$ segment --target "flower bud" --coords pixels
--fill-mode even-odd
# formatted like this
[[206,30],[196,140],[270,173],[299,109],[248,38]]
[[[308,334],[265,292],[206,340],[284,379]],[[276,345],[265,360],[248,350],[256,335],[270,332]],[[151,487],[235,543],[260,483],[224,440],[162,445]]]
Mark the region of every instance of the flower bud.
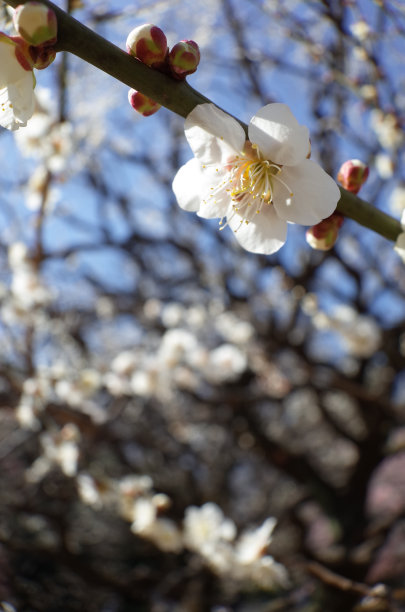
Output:
[[336,212],[316,225],[308,229],[306,233],[306,242],[314,249],[326,251],[331,249],[334,245],[338,237],[339,230],[345,218],[339,213]]
[[146,117],[154,114],[160,109],[161,105],[139,92],[131,88],[128,93],[128,99],[131,105],[135,110],[141,114]]
[[369,174],[369,169],[366,164],[357,159],[349,160],[343,163],[338,173],[337,180],[344,188],[353,193],[357,194],[367,179]]
[[25,41],[31,45],[36,46],[45,44],[50,45],[55,43],[57,38],[57,19],[54,11],[44,4],[40,2],[31,1],[19,6],[18,5],[14,13],[14,25],[18,33]]
[[35,47],[31,47],[32,54],[34,59],[34,68],[41,70],[47,68],[54,60],[56,56],[56,52],[52,46],[41,46]]
[[166,37],[163,31],[153,24],[145,24],[132,30],[127,38],[126,45],[127,51],[132,55],[150,67],[157,67],[165,62],[168,50]]
[[196,42],[191,40],[187,41],[181,41],[172,48],[169,54],[168,60],[170,69],[174,77],[178,79],[183,79],[188,75],[194,73],[197,69],[200,59],[200,53],[199,48]]

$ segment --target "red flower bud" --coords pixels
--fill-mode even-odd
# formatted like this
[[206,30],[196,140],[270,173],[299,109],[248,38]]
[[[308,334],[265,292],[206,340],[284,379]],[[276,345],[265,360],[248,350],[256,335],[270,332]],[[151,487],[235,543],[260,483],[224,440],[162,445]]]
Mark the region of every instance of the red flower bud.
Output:
[[146,117],[154,114],[160,109],[161,105],[139,92],[131,88],[128,93],[128,99],[131,105],[135,110],[141,114]]
[[353,193],[357,194],[367,179],[369,174],[369,169],[367,165],[359,160],[353,159],[354,160],[349,160],[343,163],[338,173],[337,180],[344,188]]
[[194,73],[197,69],[200,59],[200,53],[199,48],[196,42],[190,40],[188,41],[181,41],[175,45],[171,50],[168,57],[168,61],[170,69],[174,77],[180,80],[184,79],[188,75]]
[[325,251],[331,249],[334,245],[338,237],[339,230],[344,221],[344,217],[340,213],[336,212],[330,216],[314,226],[308,229],[306,233],[306,241],[312,248]]
[[150,67],[158,67],[163,64],[166,58],[168,50],[166,37],[163,31],[153,24],[145,24],[132,30],[127,38],[126,45],[127,51],[132,55]]

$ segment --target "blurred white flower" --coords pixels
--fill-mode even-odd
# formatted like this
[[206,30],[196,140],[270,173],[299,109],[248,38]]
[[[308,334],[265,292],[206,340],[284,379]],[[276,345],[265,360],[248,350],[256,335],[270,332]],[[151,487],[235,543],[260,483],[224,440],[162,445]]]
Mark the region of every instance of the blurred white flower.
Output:
[[27,478],[31,481],[36,482],[45,476],[48,471],[54,466],[58,466],[66,476],[71,477],[75,476],[77,472],[79,453],[78,443],[80,439],[80,432],[76,425],[68,422],[60,431],[56,432],[45,431],[40,437],[40,441],[42,449],[42,454],[34,462],[27,472]]
[[151,364],[145,364],[147,369],[139,369],[135,371],[130,381],[130,387],[133,393],[142,397],[149,397],[153,395],[157,392],[159,384],[159,373],[155,365]]
[[28,251],[27,247],[24,243],[20,242],[16,242],[9,245],[8,250],[8,261],[10,266],[13,271],[19,268],[28,264],[29,260],[28,255]]
[[217,316],[214,323],[217,330],[222,336],[225,339],[232,343],[245,345],[253,336],[255,330],[250,322],[240,320],[233,312],[225,311]]
[[276,524],[276,518],[268,518],[259,528],[252,530],[245,531],[240,537],[236,545],[236,555],[240,563],[245,564],[249,564],[255,561],[262,556],[264,552],[270,543],[272,533]]
[[234,381],[246,370],[248,362],[246,356],[241,349],[231,344],[223,344],[210,352],[208,363],[204,372],[208,380],[215,382]]
[[134,371],[137,366],[139,362],[139,358],[135,352],[128,350],[119,353],[112,361],[111,366],[112,371],[119,375],[126,376],[130,375]]
[[140,476],[136,475],[129,475],[122,478],[119,483],[119,489],[122,495],[127,496],[135,497],[141,494],[144,494],[151,491],[153,486],[153,482],[150,476],[144,475]]
[[342,344],[351,355],[358,358],[367,358],[374,354],[378,349],[381,343],[381,331],[374,319],[368,316],[358,314],[351,306],[342,305],[335,308],[331,316],[323,312],[318,312],[312,319],[314,325],[319,329],[329,329],[337,332]]
[[405,185],[397,185],[393,190],[389,198],[389,205],[392,212],[397,214],[401,214],[405,209]]
[[362,42],[363,42],[369,38],[371,33],[371,29],[365,20],[360,20],[350,25],[350,30],[355,38]]
[[133,502],[132,511],[132,522],[131,529],[134,533],[141,534],[149,528],[156,519],[156,508],[151,498],[149,497],[140,497]]
[[156,495],[152,497],[141,497],[135,500],[133,505],[132,514],[133,521],[131,527],[132,532],[149,540],[162,550],[168,552],[180,552],[183,547],[183,542],[181,533],[175,523],[169,519],[157,517],[157,510],[159,507],[159,496]]
[[172,520],[165,518],[158,518],[141,534],[152,542],[163,551],[177,553],[183,549],[183,545],[182,534]]
[[382,179],[386,180],[392,177],[394,172],[394,165],[392,160],[389,155],[384,153],[380,153],[375,156],[375,167],[379,175]]
[[224,516],[222,510],[215,504],[209,502],[200,507],[191,506],[186,509],[184,521],[184,539],[186,546],[190,549],[204,554],[204,551],[211,552],[218,542],[232,542],[236,535],[236,526],[232,521]]
[[29,429],[34,431],[38,431],[41,426],[39,419],[37,417],[36,403],[33,397],[29,397],[23,396],[17,406],[16,411],[16,417],[21,427],[25,429]]
[[167,304],[163,306],[161,314],[161,318],[162,322],[165,327],[175,327],[179,325],[184,320],[185,308],[180,304],[173,302]]
[[390,150],[394,150],[398,149],[404,141],[404,135],[397,117],[392,113],[385,113],[380,109],[374,109],[370,115],[371,126],[377,137],[377,138],[383,148]]
[[167,367],[173,367],[183,361],[187,361],[188,356],[197,349],[198,345],[197,339],[195,337],[191,332],[180,328],[175,328],[167,331],[164,335],[161,342],[158,353],[159,362],[164,364]]
[[81,499],[85,504],[93,507],[98,510],[104,507],[105,502],[104,497],[105,490],[91,475],[84,473],[78,473],[76,480],[79,495]]
[[52,172],[56,174],[62,172],[65,168],[70,155],[74,148],[74,140],[73,127],[70,122],[58,122],[55,117],[51,109],[48,107],[34,113],[31,120],[25,130],[19,131],[16,135],[16,141],[22,154],[28,157],[33,157],[39,160]]

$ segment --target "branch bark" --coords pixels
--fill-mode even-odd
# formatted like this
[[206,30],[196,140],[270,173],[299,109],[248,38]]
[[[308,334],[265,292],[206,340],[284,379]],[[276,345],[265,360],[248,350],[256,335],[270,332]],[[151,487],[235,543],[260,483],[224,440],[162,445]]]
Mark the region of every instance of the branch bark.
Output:
[[[198,104],[212,102],[185,82],[180,82],[161,72],[151,69],[99,35],[72,17],[48,0],[40,0],[54,10],[58,21],[58,41],[55,50],[69,52],[89,63],[130,87],[142,92],[146,95],[177,114],[185,118]],[[399,221],[370,204],[341,187],[341,198],[337,207],[338,211],[365,227],[370,229],[388,239],[394,241],[403,230]],[[25,1],[22,0],[4,0],[4,2],[14,8]],[[235,117],[244,129],[247,135],[247,125]]]

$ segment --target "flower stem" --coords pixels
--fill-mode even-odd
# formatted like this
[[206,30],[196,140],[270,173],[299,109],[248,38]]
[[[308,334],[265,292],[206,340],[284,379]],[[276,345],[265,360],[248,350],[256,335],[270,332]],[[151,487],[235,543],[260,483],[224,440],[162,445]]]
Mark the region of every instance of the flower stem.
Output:
[[[128,86],[141,92],[163,106],[185,118],[197,105],[211,101],[194,89],[186,82],[176,80],[167,75],[148,67],[99,35],[75,19],[48,0],[40,0],[55,12],[58,22],[58,40],[55,47],[57,51],[67,51],[107,73]],[[349,192],[341,188],[342,197],[338,204],[337,211],[390,240],[394,241],[402,230],[400,222]],[[3,0],[14,8],[18,5],[24,3],[24,0]],[[247,135],[247,125],[236,118],[243,128]]]
[[356,195],[340,187],[341,194],[341,198],[337,206],[337,211],[341,212],[344,216],[351,218],[361,225],[370,229],[388,239],[394,241],[403,230],[399,221],[375,207],[369,203],[361,199]]

